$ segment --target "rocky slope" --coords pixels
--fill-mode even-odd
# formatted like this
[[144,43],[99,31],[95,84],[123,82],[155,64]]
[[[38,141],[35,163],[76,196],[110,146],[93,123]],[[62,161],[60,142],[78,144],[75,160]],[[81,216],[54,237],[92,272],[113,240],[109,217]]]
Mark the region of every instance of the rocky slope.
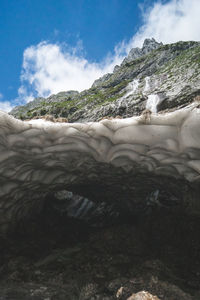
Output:
[[51,115],[56,118],[61,117],[67,118],[69,122],[97,121],[105,117],[114,117],[118,116],[125,117],[130,117],[134,115],[139,115],[146,108],[153,110],[157,109],[159,112],[184,106],[193,101],[196,96],[200,94],[200,60],[199,56],[200,50],[200,42],[179,42],[174,44],[164,45],[158,43],[153,39],[148,39],[144,41],[142,49],[136,48],[131,50],[120,66],[116,66],[113,73],[104,75],[103,77],[95,81],[91,88],[80,93],[74,91],[64,92],[53,95],[46,99],[42,98],[38,98],[24,106],[14,108],[10,113],[18,119],[30,119],[38,116]]

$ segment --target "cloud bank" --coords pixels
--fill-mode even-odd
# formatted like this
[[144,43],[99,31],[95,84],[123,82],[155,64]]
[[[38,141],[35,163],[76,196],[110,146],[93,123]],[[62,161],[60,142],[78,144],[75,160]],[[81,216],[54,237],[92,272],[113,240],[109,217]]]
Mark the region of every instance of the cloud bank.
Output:
[[0,110],[7,112],[9,112],[13,107],[9,101],[3,101],[3,95],[4,94],[0,93]]
[[11,111],[11,110],[14,106],[10,103],[12,102],[6,101],[0,101],[0,110],[7,112]]
[[[90,62],[79,53],[80,43],[74,48],[69,49],[64,45],[54,44],[44,41],[36,45],[28,47],[24,52],[23,57],[23,63],[21,77],[21,85],[18,91],[19,94],[18,101],[22,103],[28,102],[35,97],[46,97],[61,91],[72,90],[76,90],[81,91],[90,87],[95,80],[104,74],[112,71],[114,66],[121,63],[125,55],[127,55],[131,48],[137,46],[141,47],[144,39],[153,37],[158,41],[165,43],[175,42],[181,40],[200,40],[200,20],[199,16],[200,8],[200,0],[172,0],[167,2],[157,1],[150,7],[142,7],[142,12],[143,24],[135,35],[127,42],[123,41],[115,47],[113,54],[108,56],[100,63]],[[9,108],[9,104],[4,102],[5,108]]]
[[160,1],[156,2],[153,6],[148,9],[143,11],[143,25],[138,31],[132,38],[130,42],[130,46],[141,46],[141,45],[145,37],[154,37],[155,39],[164,43],[171,43],[176,42],[182,40],[182,41],[193,40],[200,41],[200,20],[199,16],[200,8],[200,0],[171,0],[164,4]]

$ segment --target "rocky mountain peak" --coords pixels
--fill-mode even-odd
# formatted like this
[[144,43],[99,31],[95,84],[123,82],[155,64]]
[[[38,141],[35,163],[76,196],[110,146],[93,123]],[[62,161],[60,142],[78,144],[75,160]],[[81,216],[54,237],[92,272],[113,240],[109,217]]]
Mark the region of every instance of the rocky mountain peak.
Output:
[[129,62],[142,56],[147,54],[148,53],[158,48],[163,45],[163,42],[159,43],[153,38],[147,38],[146,40],[145,38],[142,48],[136,47],[137,48],[132,48],[129,53],[127,57],[123,60],[122,64],[121,64],[122,66]]
[[143,44],[142,48],[147,47],[150,45],[154,48],[156,46],[161,44],[162,46],[162,42],[160,43],[159,43],[153,38],[146,38],[143,43]]
[[142,48],[143,52],[147,51],[148,52],[152,51],[152,50],[156,49],[164,44],[161,41],[160,43],[158,42],[153,38],[150,39],[148,38],[144,40]]
[[[146,38],[143,43],[143,44],[142,48],[137,47],[131,49],[127,57],[125,57],[121,64],[121,66],[123,66],[132,61],[139,58],[140,57],[147,54],[163,45],[162,41],[161,43],[157,42],[154,38]],[[102,84],[103,82],[108,80],[111,76],[113,74],[109,73],[108,73],[99,78],[100,79],[95,80],[92,86],[93,88],[98,86]],[[119,70],[120,66],[116,65],[113,72],[115,73],[116,72]]]

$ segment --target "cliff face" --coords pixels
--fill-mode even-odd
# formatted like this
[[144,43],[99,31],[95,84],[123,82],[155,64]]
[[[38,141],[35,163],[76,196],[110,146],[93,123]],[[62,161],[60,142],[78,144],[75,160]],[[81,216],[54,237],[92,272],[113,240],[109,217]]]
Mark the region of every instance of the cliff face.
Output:
[[120,66],[116,66],[113,73],[104,75],[103,77],[95,81],[91,88],[80,93],[74,91],[64,92],[51,96],[47,99],[39,98],[24,106],[15,108],[11,113],[15,117],[23,119],[30,119],[38,116],[51,115],[56,118],[61,117],[67,118],[69,122],[74,122],[97,121],[105,117],[114,117],[118,116],[125,117],[129,117],[140,114],[146,108],[162,112],[183,107],[193,101],[196,96],[200,94],[199,84],[200,80],[199,56],[200,48],[200,43],[196,42],[180,42],[168,45],[163,45],[158,43],[154,39],[145,41],[142,49],[137,48],[131,50]]

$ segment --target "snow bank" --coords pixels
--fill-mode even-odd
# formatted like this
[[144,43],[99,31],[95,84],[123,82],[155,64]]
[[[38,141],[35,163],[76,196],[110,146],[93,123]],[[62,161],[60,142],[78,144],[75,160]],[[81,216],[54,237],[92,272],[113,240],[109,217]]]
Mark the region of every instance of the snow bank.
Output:
[[10,205],[11,198],[16,204],[31,201],[36,206],[44,194],[52,190],[58,190],[91,178],[98,177],[99,169],[105,163],[122,169],[126,172],[151,172],[155,174],[160,174],[176,178],[183,178],[191,182],[200,181],[200,110],[191,106],[181,110],[166,114],[151,115],[147,121],[144,116],[123,119],[103,120],[99,122],[83,123],[53,123],[39,120],[24,122],[15,119],[4,112],[0,112],[0,210],[7,213],[1,215],[0,225],[6,223],[13,214],[23,215],[29,210],[28,205],[18,207]]

